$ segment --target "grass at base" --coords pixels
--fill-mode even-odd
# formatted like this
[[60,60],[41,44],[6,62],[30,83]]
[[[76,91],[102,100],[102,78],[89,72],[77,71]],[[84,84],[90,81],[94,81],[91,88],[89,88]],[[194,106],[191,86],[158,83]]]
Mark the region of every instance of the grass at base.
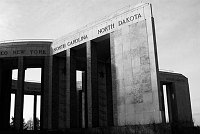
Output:
[[30,131],[0,131],[0,134],[41,134],[200,134],[200,127],[198,126],[189,126],[191,127],[182,126],[178,124],[151,124],[149,125],[133,125],[117,127],[106,127],[88,128],[74,128],[62,130],[56,130]]

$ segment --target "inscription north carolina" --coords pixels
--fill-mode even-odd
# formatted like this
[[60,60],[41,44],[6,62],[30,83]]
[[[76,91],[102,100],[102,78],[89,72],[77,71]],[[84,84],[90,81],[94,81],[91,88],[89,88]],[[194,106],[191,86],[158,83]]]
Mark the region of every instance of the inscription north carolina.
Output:
[[[98,29],[97,30],[97,35],[95,35],[95,37],[88,35],[87,33],[90,33],[90,32],[86,32],[86,33],[85,35],[73,39],[73,37],[70,41],[66,41],[66,43],[64,43],[54,48],[53,49],[54,52],[59,51],[65,50],[67,47],[71,47],[75,45],[75,44],[78,45],[78,43],[86,41],[89,39],[96,38],[96,36],[99,36],[104,34],[109,31],[114,30],[117,26],[120,27],[125,24],[127,24],[134,21],[135,20],[137,20],[142,17],[141,13],[138,13],[130,15],[129,16],[125,18],[115,22],[109,24],[103,27],[101,27]],[[110,19],[108,22],[111,21]],[[112,18],[113,20],[115,19],[113,18]],[[92,32],[92,33],[96,33],[94,32]]]

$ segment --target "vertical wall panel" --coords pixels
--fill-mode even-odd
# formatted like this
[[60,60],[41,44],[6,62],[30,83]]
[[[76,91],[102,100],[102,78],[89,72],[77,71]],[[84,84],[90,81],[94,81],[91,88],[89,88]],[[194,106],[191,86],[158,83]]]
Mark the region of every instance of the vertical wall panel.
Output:
[[[152,90],[155,83],[157,88],[157,80],[153,84],[151,80],[154,75],[152,77],[152,70],[157,70],[151,67],[156,67],[156,63],[150,63],[150,58],[155,58],[155,56],[150,56],[149,51],[149,47],[147,31],[146,27],[146,21],[141,21],[141,22],[122,27],[124,28],[115,31],[111,36],[111,52],[111,60],[112,66],[114,65],[112,72],[113,81],[116,83],[116,89],[112,88],[117,91],[117,119],[118,125],[139,124],[148,123],[153,120],[156,122],[160,119],[160,112],[157,108],[157,103],[159,102],[154,102],[153,98],[153,94],[158,93],[158,89]],[[154,64],[154,66],[150,65]],[[112,85],[115,86],[115,84]]]

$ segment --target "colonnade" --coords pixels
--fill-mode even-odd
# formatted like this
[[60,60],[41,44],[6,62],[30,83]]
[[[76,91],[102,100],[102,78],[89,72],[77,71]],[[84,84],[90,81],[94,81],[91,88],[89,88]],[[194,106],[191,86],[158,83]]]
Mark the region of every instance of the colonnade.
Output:
[[[24,95],[24,86],[25,80],[24,82],[25,73],[25,69],[29,67],[30,66],[25,63],[30,59],[27,57],[20,56],[22,57],[10,58],[3,58],[1,59],[0,70],[0,97],[1,101],[0,106],[2,108],[0,115],[1,124],[0,125],[2,130],[5,130],[10,128],[10,112],[11,98],[12,78],[12,70],[14,69],[18,69],[17,89],[15,93],[14,115],[14,129],[19,130],[23,129],[23,115]],[[51,103],[48,101],[52,99],[46,99],[47,97],[49,98],[50,93],[49,91],[51,87],[49,85],[51,78],[49,77],[50,69],[50,63],[49,65],[50,60],[50,56],[46,56],[41,58],[43,62],[44,63],[33,67],[43,68],[42,69],[42,84],[41,90],[42,88],[41,95],[42,93],[41,102],[42,106],[41,107],[41,129],[47,129],[48,127],[49,116],[46,116],[49,111],[50,113],[50,110],[49,110]],[[34,96],[34,102],[37,102],[36,101],[36,96]],[[34,107],[36,107],[36,104],[34,103]],[[36,114],[36,111],[33,112]]]
[[[84,43],[81,48],[71,48],[66,50],[62,55],[53,55],[53,66],[52,72],[53,76],[52,81],[52,108],[54,108],[52,111],[52,128],[55,129],[90,127],[109,126],[113,126],[113,98],[112,80],[111,73],[111,66],[110,49],[109,49],[108,57],[106,60],[102,60],[98,55],[100,53],[98,49],[98,42],[89,41]],[[78,91],[76,85],[76,71],[78,70],[82,71],[82,91]],[[84,97],[80,100],[80,92]],[[109,38],[106,45],[110,45]]]
[[[14,124],[14,128],[17,130],[23,130],[23,124],[24,94],[25,72],[26,68],[41,68],[42,72],[41,79],[41,105],[40,129],[58,129],[87,127],[110,126],[114,126],[113,101],[113,94],[114,92],[112,84],[111,61],[110,38],[107,38],[107,42],[99,41],[101,42],[89,41],[83,44],[82,43],[82,48],[70,48],[63,52],[63,56],[57,55],[35,57],[33,56],[21,56],[8,58],[6,57],[0,59],[0,95],[1,101],[0,106],[5,109],[0,111],[1,124],[0,125],[2,130],[10,128],[10,109],[12,77],[12,69],[18,69],[17,89],[15,93]],[[83,72],[82,79],[82,91],[78,91],[76,86],[76,71],[79,70]],[[101,55],[102,51],[98,49],[104,49],[105,45],[107,45],[105,55]],[[34,103],[34,117],[36,117],[36,104]],[[34,97],[34,102],[36,102],[36,97]],[[101,58],[106,55],[104,59]],[[84,53],[81,55],[78,53]],[[104,44],[103,47],[100,45]]]

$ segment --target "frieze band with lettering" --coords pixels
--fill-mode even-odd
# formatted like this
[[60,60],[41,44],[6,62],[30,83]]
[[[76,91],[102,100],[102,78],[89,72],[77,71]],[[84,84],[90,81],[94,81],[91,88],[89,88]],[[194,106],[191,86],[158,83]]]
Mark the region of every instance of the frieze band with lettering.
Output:
[[8,47],[4,48],[3,50],[0,50],[0,57],[9,57],[24,56],[48,56],[49,54],[49,50],[48,50],[45,48],[29,48],[31,49],[24,48],[18,49],[20,48],[15,48],[11,47],[13,48],[6,48]]
[[63,51],[70,48],[86,42],[88,41],[104,35],[120,28],[126,25],[129,25],[147,19],[145,18],[150,16],[148,15],[144,15],[147,13],[143,11],[145,10],[145,9],[149,11],[149,9],[150,9],[148,4],[144,4],[144,5],[137,8],[130,9],[128,12],[124,12],[119,14],[114,17],[107,19],[107,20],[92,26],[86,29],[80,30],[78,30],[80,31],[73,34],[75,35],[71,34],[69,37],[62,40],[63,39],[57,39],[60,41],[57,41],[53,42],[52,47],[53,53],[51,54],[55,54]]

